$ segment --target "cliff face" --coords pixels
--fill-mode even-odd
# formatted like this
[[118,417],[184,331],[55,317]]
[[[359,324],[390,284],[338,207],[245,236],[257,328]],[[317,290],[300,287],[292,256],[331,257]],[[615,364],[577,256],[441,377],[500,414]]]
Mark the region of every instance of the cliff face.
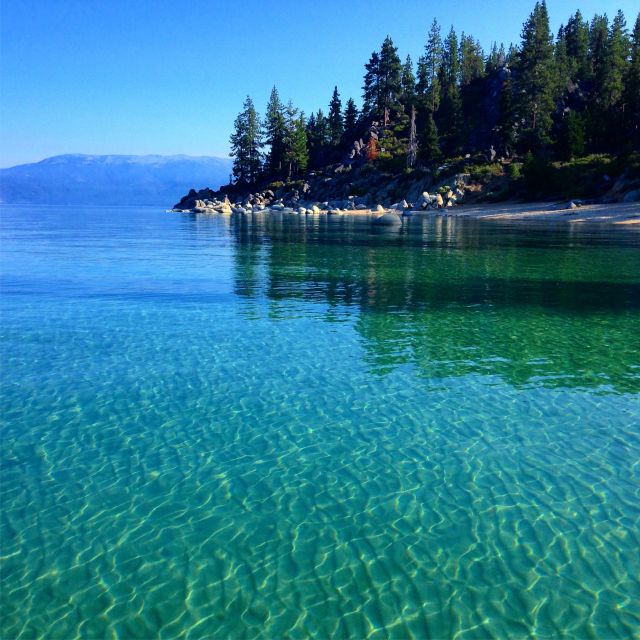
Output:
[[72,154],[48,158],[37,163],[21,165],[0,170],[0,203],[131,205],[156,204],[165,206],[174,199],[176,194],[187,191],[193,185],[218,187],[228,181],[231,167],[231,160],[227,158],[153,155],[149,156],[93,155]]

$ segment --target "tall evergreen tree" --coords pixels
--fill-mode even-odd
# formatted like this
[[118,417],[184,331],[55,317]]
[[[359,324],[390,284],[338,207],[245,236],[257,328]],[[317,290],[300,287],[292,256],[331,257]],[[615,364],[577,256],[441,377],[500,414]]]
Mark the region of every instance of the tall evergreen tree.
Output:
[[570,111],[564,115],[560,128],[558,139],[558,148],[559,154],[562,158],[567,160],[582,156],[585,148],[585,124],[582,115],[574,111]]
[[607,111],[606,125],[607,129],[607,150],[612,151],[625,145],[625,132],[626,106],[623,101],[625,94],[625,80],[629,63],[629,57],[631,46],[626,28],[626,21],[622,11],[618,11],[612,22],[607,49],[607,71],[604,89],[604,106]]
[[327,120],[321,108],[316,114],[311,113],[307,125],[307,145],[309,153],[309,165],[314,168],[320,166],[324,156],[328,142],[328,129]]
[[589,28],[588,23],[584,20],[579,9],[574,15],[570,17],[564,30],[566,46],[566,52],[570,62],[571,79],[575,82],[587,80],[590,74],[589,57]]
[[605,13],[604,15],[595,15],[592,20],[590,27],[589,38],[589,54],[590,74],[593,79],[593,91],[598,102],[602,102],[604,98],[607,70],[608,56],[607,52],[608,46],[608,19]]
[[289,178],[299,175],[307,169],[308,161],[307,135],[304,118],[304,114],[300,113],[293,106],[290,101],[285,110],[285,121],[284,158],[287,176]]
[[402,97],[401,100],[404,105],[409,106],[413,105],[415,103],[416,91],[416,79],[413,70],[413,63],[410,55],[407,55],[405,62],[402,67],[401,78],[401,93]]
[[316,129],[317,141],[320,147],[326,147],[329,143],[329,138],[328,121],[323,112],[322,109],[318,109],[316,116]]
[[611,26],[607,49],[606,72],[606,78],[604,86],[604,96],[605,106],[611,108],[618,104],[621,100],[624,88],[624,79],[626,72],[630,46],[626,28],[626,21],[623,12],[619,10],[614,18]]
[[329,105],[328,120],[330,143],[335,146],[339,145],[344,131],[344,128],[342,112],[342,105],[337,87],[336,85]]
[[352,98],[349,98],[346,104],[344,115],[344,128],[346,132],[352,131],[354,129],[358,119],[358,110],[354,101]]
[[479,42],[469,35],[465,35],[463,31],[461,36],[459,53],[460,59],[459,67],[460,83],[463,86],[469,85],[472,81],[483,76],[485,66],[484,61],[484,54]]
[[402,65],[395,46],[391,38],[388,35],[382,43],[379,59],[379,65],[380,103],[379,108],[381,112],[397,108],[400,98],[402,85],[401,84]]
[[423,102],[425,101],[425,97],[428,89],[429,83],[427,72],[427,62],[426,57],[423,53],[418,59],[416,77],[416,95],[419,100]]
[[458,38],[452,25],[450,31],[445,40],[443,46],[443,52],[441,70],[441,79],[443,93],[445,94],[450,91],[453,87],[457,87],[459,76],[459,61]]
[[427,111],[425,122],[419,142],[418,149],[418,156],[423,163],[428,164],[432,164],[438,161],[443,157],[439,145],[439,138],[437,128],[431,111]]
[[500,90],[498,102],[499,114],[497,126],[498,140],[498,145],[508,157],[514,153],[518,130],[517,115],[514,103],[514,92],[511,71],[507,68],[503,70],[503,81]]
[[434,17],[425,46],[425,52],[422,62],[421,74],[424,76],[421,79],[421,86],[424,92],[424,103],[427,109],[433,114],[439,107],[440,93],[440,89],[439,74],[442,63],[443,46],[441,36],[441,31],[440,26]]
[[636,19],[631,40],[631,48],[630,59],[625,80],[625,86],[624,101],[626,105],[626,125],[625,129],[629,136],[630,143],[636,150],[640,150],[640,12]]
[[459,70],[459,56],[457,36],[452,26],[450,31],[444,42],[443,49],[442,63],[439,73],[439,79],[441,90],[440,107],[438,113],[438,124],[443,140],[443,145],[447,153],[452,154],[457,150],[459,140],[461,124],[461,113],[462,105],[458,86]]
[[375,117],[380,115],[379,111],[381,100],[380,71],[380,57],[376,51],[374,51],[365,67],[366,71],[364,78],[363,91],[363,113],[369,116]]
[[549,26],[549,18],[545,0],[537,2],[532,13],[524,25],[522,33],[522,43],[518,63],[518,108],[521,116],[524,120],[525,134],[525,145],[529,148],[536,149],[550,141],[549,136],[552,124],[552,115],[555,107],[553,98],[554,86],[553,46]]
[[572,62],[568,55],[567,49],[566,30],[562,24],[559,29],[554,48],[555,81],[556,89],[554,97],[557,100],[562,98],[570,83],[573,75]]
[[269,147],[266,163],[267,172],[272,176],[278,176],[283,172],[284,166],[285,142],[286,129],[285,126],[285,110],[275,85],[272,89],[266,111],[264,125],[264,131],[266,143]]
[[230,137],[231,149],[231,155],[233,159],[233,167],[232,172],[235,184],[244,185],[254,185],[261,171],[262,165],[262,156],[261,149],[262,145],[260,121],[251,98],[247,96],[243,105],[243,109],[236,118],[234,124],[234,131]]
[[507,66],[513,68],[517,67],[519,56],[519,51],[517,46],[510,42],[509,48],[508,48],[505,61]]
[[608,138],[605,125],[608,119],[608,107],[606,99],[606,91],[608,68],[609,23],[607,15],[595,15],[591,21],[589,35],[590,92],[587,117],[589,137],[589,146],[592,151],[604,151],[608,145]]
[[[499,61],[499,54],[496,41],[494,41],[492,45],[491,49],[486,61],[485,69],[486,73],[491,73],[497,70],[500,66]],[[461,60],[462,58],[462,52],[461,54]]]

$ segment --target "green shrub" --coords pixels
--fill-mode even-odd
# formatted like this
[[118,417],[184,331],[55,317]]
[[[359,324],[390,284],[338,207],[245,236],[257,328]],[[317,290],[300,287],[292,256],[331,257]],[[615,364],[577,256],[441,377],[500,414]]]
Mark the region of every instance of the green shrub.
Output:
[[469,167],[469,172],[473,180],[485,184],[493,178],[501,176],[503,172],[501,164],[497,162],[495,163],[482,164]]
[[509,180],[513,182],[519,180],[522,176],[522,163],[512,162],[508,167],[508,172],[507,170]]

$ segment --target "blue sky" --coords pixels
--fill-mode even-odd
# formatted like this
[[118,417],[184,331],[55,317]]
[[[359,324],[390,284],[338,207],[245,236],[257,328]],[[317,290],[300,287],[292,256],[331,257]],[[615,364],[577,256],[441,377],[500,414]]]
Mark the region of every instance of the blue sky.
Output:
[[[415,61],[420,54],[432,19],[436,16],[445,33],[453,23],[457,31],[474,34],[487,49],[493,41],[518,42],[522,24],[532,9],[533,1],[482,2],[478,0],[439,1],[369,0],[275,0],[269,1],[167,0],[0,0],[0,167],[29,162],[60,153],[101,153],[227,155],[232,121],[249,93],[262,113],[272,85],[276,84],[282,96],[308,112],[327,105],[336,83],[344,101],[352,95],[359,105],[364,62],[389,33],[403,58],[410,52]],[[595,12],[613,14],[621,7],[631,27],[637,14],[637,0],[547,0],[554,31],[578,7],[589,19]]]

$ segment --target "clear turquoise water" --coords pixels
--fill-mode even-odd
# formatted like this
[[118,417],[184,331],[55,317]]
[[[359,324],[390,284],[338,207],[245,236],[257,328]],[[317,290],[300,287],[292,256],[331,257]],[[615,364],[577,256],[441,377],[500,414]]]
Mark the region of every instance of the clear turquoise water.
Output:
[[0,208],[2,219],[2,370],[0,638],[75,638],[631,638],[640,630],[640,233],[618,228],[510,226],[451,219],[412,220],[400,230],[376,232],[363,220],[273,216],[236,219],[167,214],[152,208]]

